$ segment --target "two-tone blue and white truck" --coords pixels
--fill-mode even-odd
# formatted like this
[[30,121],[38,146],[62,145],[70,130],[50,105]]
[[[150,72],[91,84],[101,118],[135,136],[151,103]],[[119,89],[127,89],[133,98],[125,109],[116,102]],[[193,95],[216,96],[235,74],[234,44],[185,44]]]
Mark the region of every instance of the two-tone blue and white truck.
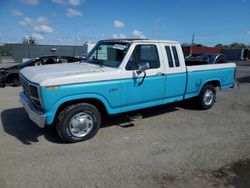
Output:
[[23,89],[19,94],[20,100],[26,111],[30,119],[42,128],[46,125],[54,125],[60,137],[67,142],[74,142],[86,140],[92,138],[97,132],[101,124],[101,115],[103,111],[111,115],[169,103],[188,99],[195,98],[196,104],[202,109],[208,109],[212,107],[215,102],[216,96],[216,87],[223,89],[234,87],[235,67],[235,63],[214,64],[204,65],[186,66],[182,50],[180,43],[174,41],[154,40],[120,39],[113,39],[111,40],[103,40],[97,43],[97,44],[82,62],[70,64],[59,64],[43,66],[28,67],[20,71],[20,78]]

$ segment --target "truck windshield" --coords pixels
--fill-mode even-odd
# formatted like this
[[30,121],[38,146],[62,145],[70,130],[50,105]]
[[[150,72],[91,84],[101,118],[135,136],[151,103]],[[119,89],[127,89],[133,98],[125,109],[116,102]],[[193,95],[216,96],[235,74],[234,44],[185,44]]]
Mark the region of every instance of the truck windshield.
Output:
[[115,42],[99,42],[87,56],[85,60],[86,62],[100,65],[101,66],[106,66],[116,68],[120,65],[127,52],[129,47],[129,43]]

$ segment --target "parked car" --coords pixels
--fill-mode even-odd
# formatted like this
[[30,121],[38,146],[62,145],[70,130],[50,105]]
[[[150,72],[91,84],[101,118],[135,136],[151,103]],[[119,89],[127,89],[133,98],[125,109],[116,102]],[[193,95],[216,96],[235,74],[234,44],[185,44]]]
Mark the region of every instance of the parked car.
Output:
[[115,114],[155,106],[188,99],[195,98],[195,103],[203,110],[209,109],[214,105],[216,97],[216,87],[223,89],[234,87],[235,63],[215,64],[190,66],[186,66],[182,50],[180,43],[172,41],[154,40],[141,40],[123,39],[117,40],[113,39],[100,41],[87,56],[84,63],[67,64],[30,67],[21,70],[20,74],[21,82],[23,89],[19,95],[20,100],[26,111],[30,119],[42,128],[46,125],[50,126],[55,125],[59,136],[64,140],[68,142],[74,142],[83,141],[92,138],[97,132],[101,124],[102,111],[111,114]]
[[3,88],[6,85],[18,86],[20,85],[19,78],[19,71],[24,68],[30,66],[47,65],[51,64],[64,63],[81,62],[81,58],[74,57],[68,56],[41,56],[43,57],[33,58],[23,63],[5,68],[1,68],[0,71],[0,84]]
[[188,55],[185,59],[186,65],[194,65],[211,64],[215,64],[226,63],[227,61],[227,59],[225,55],[223,54],[212,54],[202,53],[200,54],[193,54],[189,56]]

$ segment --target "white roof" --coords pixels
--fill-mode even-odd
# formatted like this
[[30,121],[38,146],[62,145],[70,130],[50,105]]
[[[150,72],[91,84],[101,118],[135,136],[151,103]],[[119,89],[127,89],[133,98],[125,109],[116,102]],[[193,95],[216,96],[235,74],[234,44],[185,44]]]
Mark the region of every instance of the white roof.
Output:
[[160,40],[144,39],[109,39],[105,40],[101,40],[101,42],[121,42],[136,43],[169,43],[178,44],[180,43],[176,41],[164,40]]

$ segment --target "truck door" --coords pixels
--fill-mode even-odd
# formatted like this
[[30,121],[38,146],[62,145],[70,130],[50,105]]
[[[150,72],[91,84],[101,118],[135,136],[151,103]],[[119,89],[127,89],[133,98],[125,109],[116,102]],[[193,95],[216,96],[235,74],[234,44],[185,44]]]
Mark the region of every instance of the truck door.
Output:
[[164,99],[164,103],[166,103],[178,101],[183,100],[184,95],[185,93],[187,81],[186,68],[185,61],[183,55],[182,56],[183,53],[180,46],[170,45],[164,45],[162,49],[163,49],[164,62],[166,67],[166,89]]
[[[141,45],[136,45],[129,59],[125,68],[125,71],[129,78],[125,80],[126,90],[125,88],[126,93],[122,94],[122,105],[124,105],[123,111],[133,110],[160,104],[162,104],[165,90],[165,79],[164,68],[165,67],[161,66],[159,55],[159,51],[156,45],[148,44],[139,44]],[[148,63],[149,69],[145,71],[146,73],[145,79],[143,80],[144,73],[138,71],[140,65]]]

